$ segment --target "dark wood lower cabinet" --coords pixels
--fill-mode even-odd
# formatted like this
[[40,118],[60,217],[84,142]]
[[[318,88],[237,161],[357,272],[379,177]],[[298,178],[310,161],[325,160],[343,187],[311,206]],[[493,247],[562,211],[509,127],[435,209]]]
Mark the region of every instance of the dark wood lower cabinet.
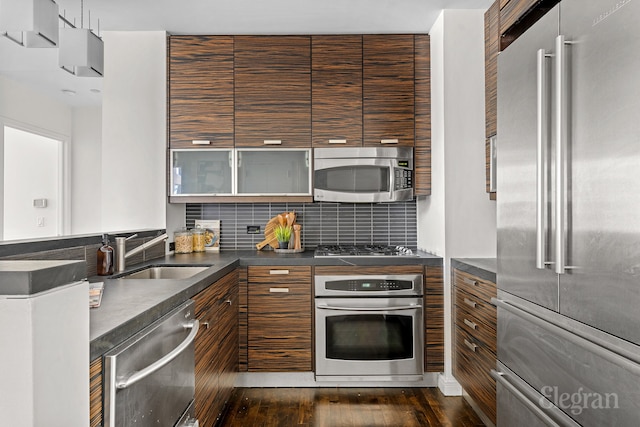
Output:
[[453,292],[453,333],[454,337],[453,358],[453,374],[466,392],[484,414],[495,424],[496,420],[496,382],[490,375],[490,370],[496,367],[496,308],[491,303],[491,298],[496,296],[496,285],[466,272],[454,268],[452,274],[454,287]]
[[248,268],[248,372],[303,372],[312,371],[312,287],[310,266],[293,266],[261,267],[257,266]]
[[89,426],[92,427],[97,427],[102,426],[103,420],[103,380],[102,369],[103,365],[101,356],[90,363],[89,372],[89,377],[90,381],[89,388],[90,403]]
[[238,274],[235,270],[225,276],[194,297],[196,318],[200,321],[200,329],[195,341],[195,376],[196,380],[195,401],[195,412],[201,426],[213,426],[221,415],[225,404],[231,395],[238,367]]

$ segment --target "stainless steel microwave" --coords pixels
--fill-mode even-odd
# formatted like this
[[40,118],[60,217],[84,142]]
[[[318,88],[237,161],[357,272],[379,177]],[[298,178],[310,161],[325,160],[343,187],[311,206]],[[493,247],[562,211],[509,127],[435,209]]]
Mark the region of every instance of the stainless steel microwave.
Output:
[[368,203],[389,202],[411,200],[414,194],[413,189],[413,147],[345,147],[343,148],[315,148],[314,153],[314,200],[332,202]]

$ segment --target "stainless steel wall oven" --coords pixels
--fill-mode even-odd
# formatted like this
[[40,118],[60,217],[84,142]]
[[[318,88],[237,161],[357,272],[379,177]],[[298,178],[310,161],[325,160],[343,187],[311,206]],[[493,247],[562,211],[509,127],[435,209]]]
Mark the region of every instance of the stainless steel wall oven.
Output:
[[418,381],[423,379],[423,344],[424,340],[423,305],[423,283],[421,275],[343,275],[339,276],[315,276],[316,361],[315,372],[317,381]]

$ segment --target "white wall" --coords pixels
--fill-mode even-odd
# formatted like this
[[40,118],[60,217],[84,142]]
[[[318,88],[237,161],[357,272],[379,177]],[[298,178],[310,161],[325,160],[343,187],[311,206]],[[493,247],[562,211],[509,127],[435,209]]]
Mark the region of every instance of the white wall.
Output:
[[102,33],[105,46],[105,65],[103,86],[102,159],[102,201],[110,207],[102,212],[102,228],[104,232],[152,228],[164,228],[166,224],[166,178],[165,174],[166,154],[166,33],[162,31],[136,32],[106,32]]
[[102,108],[98,107],[78,108],[73,110],[73,136],[70,146],[70,187],[71,191],[70,216],[70,234],[86,234],[95,233],[100,231],[103,208],[101,195],[102,187],[102,169],[101,154],[102,132]]
[[[71,139],[73,116],[71,108],[39,93],[24,85],[0,75],[0,165],[4,163],[3,157],[4,135],[2,130],[5,125],[22,130],[39,134],[62,141],[67,145]],[[1,217],[4,210],[4,173],[0,169],[0,224],[4,223]],[[11,183],[16,186],[16,191],[22,191],[21,182]],[[4,239],[2,230],[0,225],[0,240]],[[64,234],[68,230],[62,230]],[[7,237],[15,238],[15,235]]]
[[485,191],[484,108],[484,10],[444,10],[430,31],[431,40],[432,88],[432,196],[418,201],[418,247],[444,257],[445,307],[445,371],[438,384],[445,394],[460,393],[460,388],[451,373],[451,292],[450,258],[473,257],[496,257],[496,206]]

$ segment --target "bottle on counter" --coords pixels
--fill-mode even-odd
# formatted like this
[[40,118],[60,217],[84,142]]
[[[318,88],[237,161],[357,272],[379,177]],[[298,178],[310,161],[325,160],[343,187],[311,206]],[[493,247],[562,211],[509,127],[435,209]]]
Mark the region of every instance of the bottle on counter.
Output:
[[110,245],[109,238],[108,234],[103,234],[102,241],[102,245],[97,251],[97,274],[102,276],[109,275],[113,274],[114,266],[114,250]]

